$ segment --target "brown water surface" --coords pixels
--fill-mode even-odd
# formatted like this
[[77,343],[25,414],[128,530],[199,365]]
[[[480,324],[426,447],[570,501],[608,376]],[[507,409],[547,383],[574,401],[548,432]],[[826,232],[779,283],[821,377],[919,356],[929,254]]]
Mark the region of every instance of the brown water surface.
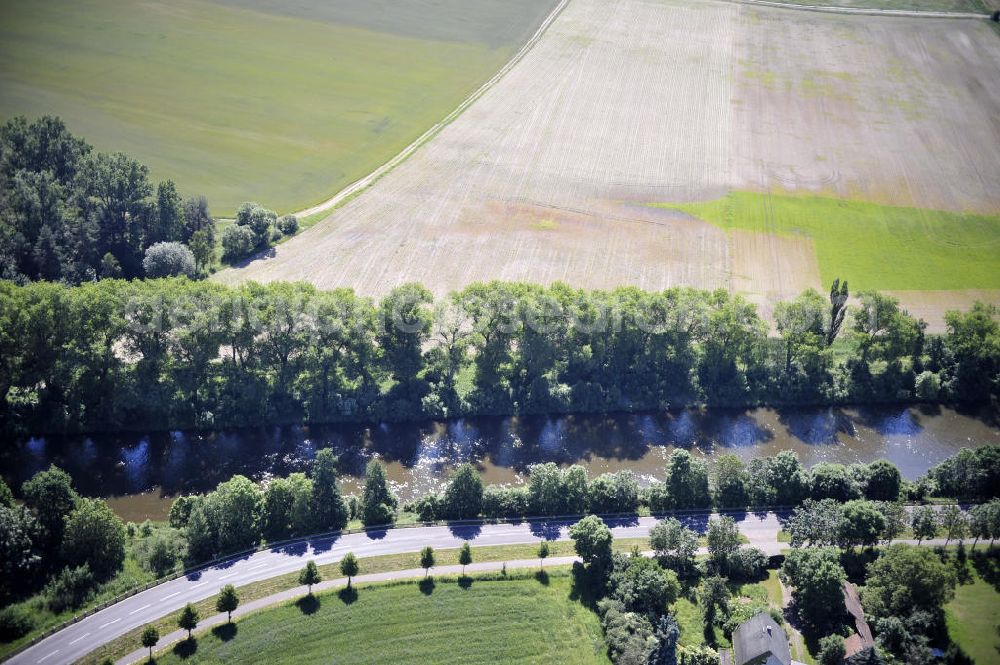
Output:
[[317,449],[332,447],[340,457],[345,492],[359,492],[358,481],[369,458],[381,458],[402,501],[442,487],[451,469],[465,461],[475,462],[487,483],[523,483],[528,465],[545,461],[584,466],[591,475],[631,468],[645,483],[662,478],[666,458],[679,446],[707,458],[730,452],[746,460],[792,449],[807,466],[824,461],[851,463],[887,459],[897,465],[905,477],[913,479],[961,448],[1000,444],[1000,426],[989,411],[926,407],[882,406],[869,408],[816,408],[683,411],[667,413],[473,418],[423,423],[260,428],[213,432],[169,432],[66,437],[31,437],[6,443],[0,451],[0,471],[9,484],[18,484],[52,462],[66,469],[83,495],[107,497],[115,511],[127,520],[164,519],[173,495],[206,491],[237,473],[265,482],[269,477],[307,470]]

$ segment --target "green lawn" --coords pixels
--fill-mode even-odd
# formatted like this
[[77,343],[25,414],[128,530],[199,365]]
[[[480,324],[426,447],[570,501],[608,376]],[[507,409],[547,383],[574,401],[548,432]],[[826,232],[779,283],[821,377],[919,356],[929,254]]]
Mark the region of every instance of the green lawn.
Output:
[[502,66],[535,30],[555,0],[414,0],[401,9],[384,0],[301,0],[295,3],[263,0],[50,0],[44,3],[0,0],[0,116],[54,114],[64,117],[70,129],[104,151],[124,151],[150,166],[154,179],[174,178],[183,195],[206,194],[216,215],[231,214],[242,200],[253,200],[284,213],[319,202],[388,160],[447,114]]
[[238,622],[236,634],[227,641],[214,634],[200,636],[196,652],[185,660],[172,650],[158,656],[157,663],[317,663],[392,663],[396,665],[434,663],[609,663],[597,615],[572,598],[569,575],[550,575],[546,585],[534,579],[476,579],[465,589],[453,579],[437,579],[432,590],[415,582],[360,587],[356,601],[347,605],[336,593],[317,594],[318,606],[306,612],[295,603],[253,614]]
[[994,581],[993,585],[986,581],[978,570],[973,569],[971,582],[957,586],[954,600],[945,606],[946,617],[949,635],[976,663],[984,664],[1000,662],[1000,595],[995,584],[1000,571],[997,558],[990,560],[977,562],[978,566],[989,567],[983,569],[992,571],[990,576]]
[[726,229],[737,229],[782,235],[804,235],[813,240],[823,284],[830,284],[834,278],[848,279],[853,292],[865,289],[906,290],[935,290],[1000,288],[1000,215],[989,216],[910,208],[893,207],[864,202],[815,196],[775,195],[752,192],[735,192],[714,201],[685,204],[656,204],[660,207],[677,209]]

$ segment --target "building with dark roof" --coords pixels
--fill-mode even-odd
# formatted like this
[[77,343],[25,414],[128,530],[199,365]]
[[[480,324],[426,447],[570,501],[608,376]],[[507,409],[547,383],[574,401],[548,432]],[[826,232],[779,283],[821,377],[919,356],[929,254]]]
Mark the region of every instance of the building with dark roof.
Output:
[[792,660],[786,633],[767,612],[760,612],[737,628],[732,637],[734,665],[801,665]]

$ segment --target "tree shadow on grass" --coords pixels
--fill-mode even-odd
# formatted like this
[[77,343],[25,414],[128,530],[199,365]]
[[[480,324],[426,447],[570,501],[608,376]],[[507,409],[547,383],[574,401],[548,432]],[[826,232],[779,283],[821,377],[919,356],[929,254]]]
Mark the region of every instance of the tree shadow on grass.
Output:
[[311,615],[317,612],[321,606],[321,601],[314,595],[310,594],[298,599],[295,604],[304,615]]
[[539,583],[545,586],[548,586],[550,582],[549,576],[547,572],[543,570],[540,570],[535,573],[534,577]]
[[432,594],[434,590],[436,585],[433,578],[428,577],[421,580],[418,585],[420,590],[423,594],[428,596]]
[[993,587],[998,592],[1000,592],[1000,557],[994,553],[980,555],[978,553],[972,557],[972,563],[982,579]]
[[584,606],[596,610],[596,603],[605,595],[605,584],[601,571],[586,567],[579,562],[574,562],[572,569],[572,584],[570,592],[570,599],[581,602]]
[[458,578],[457,582],[459,587],[463,589],[467,589],[471,587],[473,583],[473,580],[470,576],[463,575]]
[[236,624],[230,623],[226,623],[212,628],[212,634],[218,639],[223,642],[231,641],[238,634],[238,628]]
[[189,637],[177,643],[172,650],[173,654],[179,658],[184,659],[190,658],[196,654],[198,647],[197,639],[193,637]]
[[344,587],[338,591],[338,598],[346,605],[350,605],[357,601],[358,597],[358,593],[355,587]]

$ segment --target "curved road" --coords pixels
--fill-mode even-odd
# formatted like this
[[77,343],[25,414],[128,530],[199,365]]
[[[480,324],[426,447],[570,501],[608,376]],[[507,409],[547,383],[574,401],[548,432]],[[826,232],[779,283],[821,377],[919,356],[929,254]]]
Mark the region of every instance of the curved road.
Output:
[[[515,524],[462,525],[403,528],[304,540],[230,560],[162,584],[124,600],[63,629],[11,658],[9,663],[56,665],[72,663],[102,645],[134,629],[180,609],[189,602],[196,602],[216,594],[222,585],[231,584],[237,587],[301,569],[307,559],[314,559],[319,565],[337,562],[350,550],[360,557],[416,552],[428,545],[438,549],[458,548],[467,540],[477,547],[500,545],[534,543],[543,540],[568,540],[568,527],[576,520],[534,520]],[[732,513],[750,544],[770,554],[775,554],[788,545],[776,541],[783,513]],[[646,538],[657,520],[653,518],[614,518],[606,520],[616,538]],[[705,532],[710,514],[706,512],[681,518],[682,522],[701,533]]]

